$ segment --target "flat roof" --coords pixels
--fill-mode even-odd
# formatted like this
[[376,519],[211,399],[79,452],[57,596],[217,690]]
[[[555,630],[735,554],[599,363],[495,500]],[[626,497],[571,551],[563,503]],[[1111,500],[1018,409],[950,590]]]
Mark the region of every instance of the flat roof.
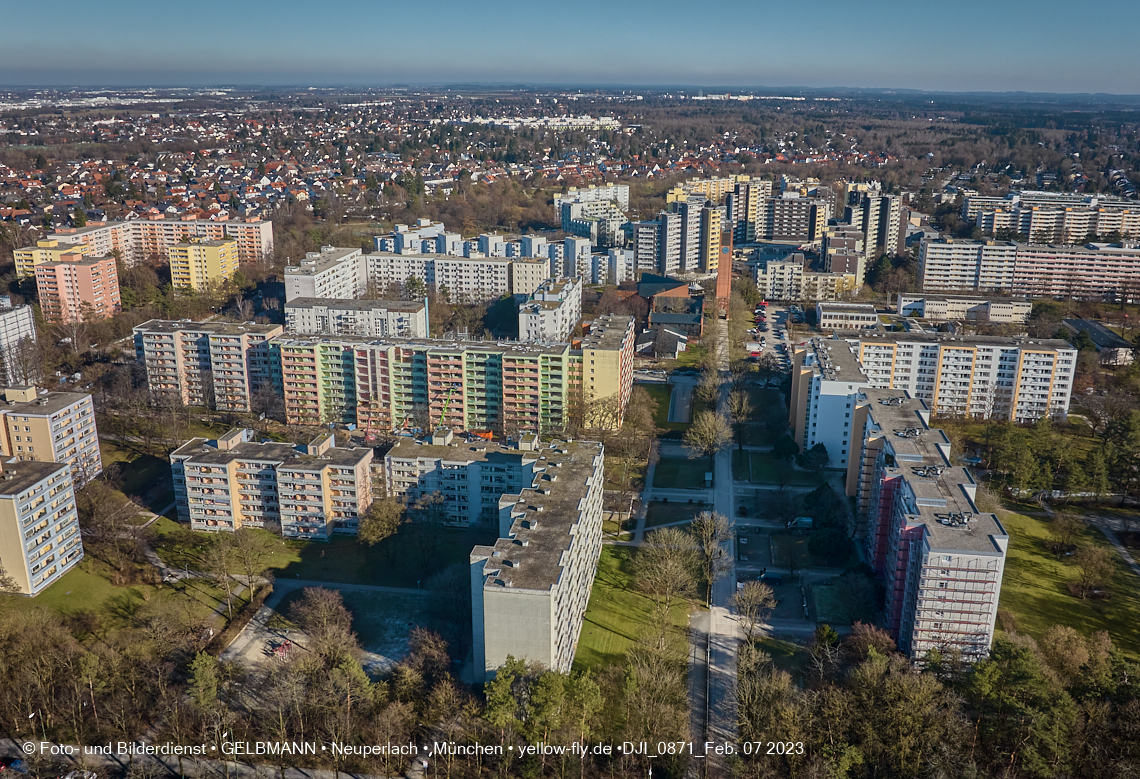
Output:
[[819,301],[816,306],[824,313],[863,313],[876,314],[875,306],[871,304],[852,303],[829,301]]
[[363,458],[372,453],[373,449],[356,447],[352,448],[330,447],[322,455],[313,455],[303,452],[294,444],[275,442],[241,442],[226,450],[217,449],[217,439],[194,438],[180,446],[171,455],[185,458],[188,462],[206,465],[226,465],[236,460],[271,461],[282,463],[280,467],[313,470],[319,470],[326,466],[345,467],[355,467]]
[[1064,319],[1063,324],[1071,330],[1086,332],[1096,347],[1116,349],[1133,349],[1134,345],[1119,335],[1113,332],[1100,323],[1093,320],[1081,319]]
[[856,356],[847,342],[838,342],[834,339],[812,338],[808,344],[808,353],[814,357],[814,364],[804,367],[817,367],[821,374],[828,380],[848,380],[854,382],[866,382],[867,378]]
[[134,331],[145,333],[172,333],[186,331],[191,331],[231,335],[250,333],[256,333],[270,335],[283,331],[283,326],[272,324],[242,323],[211,321],[213,322],[201,322],[152,319],[135,326]]
[[0,476],[0,495],[11,496],[17,495],[32,486],[62,470],[71,467],[66,463],[31,461],[20,461],[12,459],[3,461]]
[[285,303],[285,309],[296,308],[311,308],[322,307],[349,310],[369,311],[382,309],[387,310],[418,312],[425,308],[425,304],[422,300],[418,301],[351,299],[302,297]]
[[626,334],[632,326],[633,317],[610,314],[595,318],[590,325],[590,330],[582,339],[582,349],[603,349],[620,350]]
[[851,336],[836,336],[842,340],[871,342],[910,342],[933,343],[947,342],[952,344],[969,345],[974,344],[990,346],[1031,347],[1058,350],[1074,350],[1069,343],[1061,339],[1046,339],[1017,336],[957,335],[946,333],[920,332],[922,333],[908,332],[851,331]]
[[471,351],[496,352],[511,354],[562,354],[569,349],[569,343],[551,344],[541,344],[533,342],[513,341],[482,341],[393,337],[341,335],[311,335],[283,334],[274,337],[273,342],[283,347],[294,346],[310,346],[314,344],[340,344],[350,346],[388,346],[442,352]]
[[300,265],[284,267],[285,276],[313,276],[324,272],[338,265],[348,258],[363,254],[360,248],[332,248],[320,251],[319,256],[307,257],[300,261]]
[[88,394],[84,393],[60,392],[50,391],[45,394],[39,394],[35,400],[7,402],[0,395],[0,410],[9,410],[16,413],[31,416],[49,416],[92,397]]

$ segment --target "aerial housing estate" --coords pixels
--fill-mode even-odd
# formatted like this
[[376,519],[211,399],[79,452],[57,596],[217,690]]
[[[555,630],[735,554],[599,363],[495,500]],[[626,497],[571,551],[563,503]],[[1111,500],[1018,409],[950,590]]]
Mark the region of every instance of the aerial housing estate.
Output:
[[[205,241],[234,240],[239,264],[262,264],[273,254],[273,223],[253,217],[247,219],[214,218],[210,219],[187,218],[183,219],[148,218],[95,224],[83,227],[63,228],[50,234],[47,239],[57,242],[59,246],[83,244],[88,248],[84,253],[99,256],[118,256],[127,267],[146,261],[167,258],[169,247],[195,239]],[[23,271],[17,264],[18,276],[33,275],[30,267]]]
[[402,441],[385,455],[385,477],[389,492],[410,499],[437,492],[443,497],[449,523],[466,526],[481,524],[496,527],[499,539],[494,545],[474,547],[470,557],[473,638],[475,675],[482,681],[504,663],[508,655],[540,663],[547,668],[568,673],[572,664],[601,549],[603,473],[603,447],[595,442],[555,440],[544,444],[533,434],[522,435],[512,447],[476,439],[471,442],[456,440],[450,431],[441,431],[422,441]]
[[919,662],[930,658],[930,653],[958,654],[968,662],[986,658],[992,641],[1009,538],[997,515],[979,510],[975,502],[976,484],[967,469],[950,464],[951,443],[943,431],[931,428],[929,407],[906,390],[862,389],[852,395],[853,454],[847,466],[847,493],[855,499],[867,559],[886,589],[885,624],[901,651]]

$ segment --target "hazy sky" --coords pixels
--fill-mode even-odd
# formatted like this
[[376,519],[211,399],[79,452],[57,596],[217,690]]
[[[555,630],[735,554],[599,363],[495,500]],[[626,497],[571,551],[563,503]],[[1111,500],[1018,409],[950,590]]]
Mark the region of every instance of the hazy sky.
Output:
[[1140,18],[1140,0],[1110,0],[1075,4],[1067,0],[781,0],[724,0],[717,2],[666,0],[435,0],[431,2],[393,2],[389,0],[199,0],[187,3],[152,0],[17,2],[0,1],[0,85],[158,85],[284,84],[299,85],[484,82],[737,86],[887,87],[956,91],[1140,92],[1140,50],[1132,39]]

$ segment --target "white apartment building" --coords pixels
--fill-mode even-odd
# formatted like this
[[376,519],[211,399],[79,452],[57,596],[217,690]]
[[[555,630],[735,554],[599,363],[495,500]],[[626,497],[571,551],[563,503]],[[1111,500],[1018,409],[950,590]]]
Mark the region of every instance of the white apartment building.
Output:
[[510,278],[510,294],[515,295],[529,295],[550,277],[550,261],[546,259],[526,255],[519,259],[513,259],[510,264],[509,274]]
[[569,278],[589,278],[591,273],[592,253],[591,241],[586,238],[567,237],[563,242],[562,266],[559,276]]
[[1115,232],[1124,237],[1140,237],[1140,205],[1136,201],[1112,196],[1030,191],[1012,193],[1003,198],[976,196],[965,197],[962,210],[963,218],[991,234],[1004,230],[1019,234],[1031,243],[1082,244],[1089,235],[1108,235]]
[[83,550],[70,470],[67,464],[7,459],[0,464],[0,571],[14,581],[18,593],[34,597],[55,582],[83,559]]
[[7,384],[22,384],[39,379],[39,366],[28,365],[28,360],[20,358],[19,351],[22,343],[26,338],[36,342],[36,334],[34,313],[30,304],[14,308],[10,307],[0,309],[0,358],[3,362],[4,371],[2,376]]
[[350,300],[311,298],[298,298],[285,304],[286,332],[292,334],[322,334],[429,338],[428,301]]
[[561,229],[565,232],[585,238],[593,245],[606,248],[619,245],[622,226],[628,221],[624,213],[613,201],[592,201],[590,202],[562,202],[560,209]]
[[816,310],[817,324],[820,330],[842,330],[875,328],[878,324],[878,316],[873,305],[869,304],[826,302],[822,301],[817,303]]
[[930,292],[963,290],[1010,291],[1014,289],[1014,271],[1017,258],[1017,245],[1009,242],[985,241],[973,241],[944,238],[936,241],[923,241],[921,246],[918,278],[921,289]]
[[436,240],[446,232],[443,223],[421,218],[412,226],[401,224],[395,225],[393,231],[387,235],[374,237],[375,251],[403,254],[410,254],[431,253],[436,251]]
[[582,280],[577,278],[548,280],[531,295],[528,301],[520,306],[518,314],[519,340],[533,342],[568,342],[571,334],[582,318]]
[[790,396],[789,423],[794,432],[794,439],[802,451],[807,451],[817,444],[824,444],[830,459],[829,467],[846,469],[849,460],[857,395],[871,385],[851,350],[841,341],[816,338],[796,350],[792,371],[792,386]]
[[281,325],[238,324],[222,322],[191,322],[150,320],[133,328],[136,358],[146,369],[149,389],[158,399],[184,406],[201,406],[221,411],[250,412],[253,406],[253,396],[272,387],[268,339],[283,332]]
[[309,252],[299,266],[287,266],[284,271],[286,298],[287,302],[297,298],[357,298],[365,292],[368,280],[368,265],[360,259],[364,256],[361,249],[341,248],[325,246],[318,252]]
[[935,320],[959,320],[1019,324],[1026,324],[1032,308],[1032,302],[1025,300],[996,298],[992,299],[919,293],[898,293],[896,312],[900,315]]
[[547,446],[531,436],[518,444],[537,456],[533,482],[517,492],[502,493],[499,502],[499,539],[494,545],[474,547],[470,556],[474,665],[477,679],[490,678],[510,655],[565,674],[572,665],[601,550],[603,474],[603,449],[599,443],[553,441]]
[[583,203],[613,201],[622,211],[629,211],[629,186],[622,184],[609,184],[607,185],[591,185],[582,188],[570,187],[565,195],[555,195],[554,200],[554,208],[559,211],[564,203]]
[[433,287],[438,294],[445,294],[450,301],[480,301],[498,297],[510,293],[510,269],[512,261],[504,257],[474,259],[441,256],[434,259]]
[[149,260],[166,258],[168,248],[189,239],[212,240],[230,239],[235,240],[240,264],[261,264],[271,257],[274,243],[272,223],[255,217],[243,220],[155,219],[139,219],[73,228],[65,228],[50,234],[49,238],[57,240],[61,243],[83,243],[89,246],[93,256],[107,256],[117,253],[125,265],[130,266]]
[[93,405],[91,395],[83,393],[41,391],[34,387],[9,387],[4,392],[4,400],[0,407],[0,451],[5,457],[23,461],[57,462],[69,465],[74,486],[79,489],[103,472],[103,468]]
[[802,254],[792,254],[782,260],[771,260],[757,264],[755,268],[755,279],[758,290],[764,299],[772,301],[797,301],[803,299],[804,258]]
[[370,469],[374,451],[369,448],[338,448],[330,432],[305,445],[270,442],[256,443],[256,431],[236,428],[215,440],[194,438],[171,453],[171,466],[179,518],[196,530],[215,532],[233,532],[245,526],[279,529],[283,537],[325,541],[334,533],[356,534],[359,518],[373,502]]

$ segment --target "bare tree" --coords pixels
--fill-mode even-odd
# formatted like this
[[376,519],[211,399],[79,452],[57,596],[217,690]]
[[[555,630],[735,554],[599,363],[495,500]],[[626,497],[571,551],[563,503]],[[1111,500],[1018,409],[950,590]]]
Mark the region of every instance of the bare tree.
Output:
[[727,419],[718,413],[711,411],[702,411],[695,418],[684,436],[684,443],[690,451],[690,457],[696,458],[701,456],[712,457],[732,440],[732,429]]
[[736,611],[744,628],[747,640],[751,642],[761,629],[776,604],[776,598],[771,587],[760,582],[747,582],[732,596],[732,604]]
[[692,536],[680,528],[667,526],[647,535],[634,560],[635,578],[638,588],[657,598],[659,624],[667,626],[672,605],[677,599],[691,597],[695,592],[697,580],[701,570],[701,558]]
[[728,396],[728,408],[737,441],[738,449],[743,450],[744,434],[744,426],[751,418],[754,410],[751,401],[749,393],[742,389],[733,389]]
[[728,518],[715,512],[703,511],[694,518],[689,530],[696,543],[701,558],[702,572],[706,581],[706,606],[711,600],[711,593],[714,583],[731,570],[732,560],[729,552],[723,545],[732,538],[733,526]]

